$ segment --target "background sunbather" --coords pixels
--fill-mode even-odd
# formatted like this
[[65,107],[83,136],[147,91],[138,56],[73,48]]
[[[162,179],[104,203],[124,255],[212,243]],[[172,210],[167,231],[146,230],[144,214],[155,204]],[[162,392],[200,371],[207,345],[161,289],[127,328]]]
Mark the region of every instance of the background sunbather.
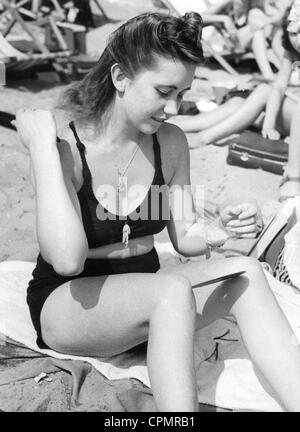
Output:
[[265,79],[274,80],[274,73],[270,63],[274,64],[278,69],[280,66],[280,60],[283,54],[280,43],[281,31],[281,22],[286,11],[293,1],[289,0],[274,1],[268,0],[264,1],[258,0],[220,0],[218,3],[207,9],[203,15],[204,23],[210,24],[222,23],[227,31],[228,35],[235,46],[235,49],[250,49],[253,53],[258,66]]
[[287,11],[284,20],[282,45],[284,49],[284,55],[279,73],[272,86],[265,84],[258,86],[246,99],[239,97],[234,97],[213,111],[192,116],[180,116],[174,117],[169,121],[181,127],[186,132],[198,132],[197,140],[192,144],[196,147],[213,143],[234,133],[240,132],[251,125],[255,125],[262,130],[262,134],[266,138],[277,140],[282,136],[291,135],[290,142],[289,160],[281,189],[282,197],[293,195],[299,191],[300,164],[299,127],[300,103],[297,93],[298,87],[287,90],[295,63],[300,57],[300,1],[296,0],[291,10]]

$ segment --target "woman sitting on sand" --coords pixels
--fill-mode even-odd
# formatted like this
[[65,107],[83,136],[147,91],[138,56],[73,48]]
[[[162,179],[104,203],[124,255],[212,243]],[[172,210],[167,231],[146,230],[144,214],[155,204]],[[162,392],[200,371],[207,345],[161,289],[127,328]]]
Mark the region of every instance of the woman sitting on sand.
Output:
[[[197,13],[190,13],[180,18],[146,14],[131,19],[112,34],[98,63],[83,79],[68,90],[64,96],[64,104],[75,121],[70,123],[70,134],[57,143],[55,120],[50,111],[18,110],[16,123],[22,142],[29,148],[36,194],[37,230],[40,252],[29,288],[27,299],[40,346],[49,347],[59,352],[76,355],[113,356],[148,340],[147,363],[157,409],[161,411],[196,411],[198,407],[193,356],[194,329],[203,327],[221,317],[231,314],[237,319],[245,344],[254,362],[277,393],[282,405],[289,411],[300,411],[300,347],[293,343],[293,333],[269,288],[260,264],[255,260],[245,257],[182,265],[159,271],[159,260],[153,245],[153,236],[167,226],[174,249],[186,256],[200,255],[227,239],[226,227],[231,233],[252,238],[256,232],[256,210],[246,205],[224,208],[216,235],[213,229],[206,230],[197,222],[190,190],[189,153],[184,134],[176,127],[164,121],[176,114],[184,94],[191,87],[196,65],[202,61],[201,38],[202,19]],[[245,270],[246,274],[229,281],[192,290],[191,286],[223,274]],[[155,191],[160,187],[168,197],[155,199]]]

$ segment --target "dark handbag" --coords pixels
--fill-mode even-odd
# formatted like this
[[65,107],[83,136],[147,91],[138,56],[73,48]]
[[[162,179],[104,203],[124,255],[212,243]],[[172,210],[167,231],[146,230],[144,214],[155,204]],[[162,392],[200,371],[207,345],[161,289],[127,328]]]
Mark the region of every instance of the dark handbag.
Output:
[[2,111],[0,111],[0,126],[1,126],[14,130],[16,130],[16,127],[10,122],[16,119],[15,115]]
[[282,175],[288,159],[288,144],[283,141],[284,140],[275,141],[264,138],[258,133],[247,130],[235,138],[230,141],[227,159],[227,163],[231,165],[236,165],[247,168],[253,168],[255,169],[260,168],[267,171]]

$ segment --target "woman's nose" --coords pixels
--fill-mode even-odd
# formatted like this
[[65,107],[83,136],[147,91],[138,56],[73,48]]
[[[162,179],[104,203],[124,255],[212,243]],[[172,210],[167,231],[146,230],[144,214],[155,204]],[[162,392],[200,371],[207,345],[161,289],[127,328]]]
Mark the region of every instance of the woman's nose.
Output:
[[178,114],[179,106],[179,105],[178,101],[174,100],[168,100],[166,104],[164,109],[164,113],[168,116],[174,116]]

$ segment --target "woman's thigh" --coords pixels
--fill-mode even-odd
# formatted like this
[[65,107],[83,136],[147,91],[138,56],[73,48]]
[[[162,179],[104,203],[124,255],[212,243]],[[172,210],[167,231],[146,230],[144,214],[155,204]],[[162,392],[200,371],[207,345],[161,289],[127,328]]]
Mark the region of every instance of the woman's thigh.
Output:
[[240,297],[248,288],[262,290],[268,286],[263,273],[260,263],[254,259],[242,256],[240,257],[204,260],[199,262],[193,262],[178,266],[161,269],[158,273],[163,274],[174,274],[184,276],[190,283],[193,286],[199,283],[231,273],[242,271],[246,272],[244,275],[221,282],[207,285],[194,289],[194,293],[196,302],[197,318],[197,329],[202,328],[210,324],[217,319],[227,316],[231,314],[235,304]]
[[145,341],[148,336],[148,325],[151,313],[159,299],[166,294],[170,296],[170,291],[182,284],[182,280],[173,276],[143,273],[130,273],[115,275],[80,278],[70,281],[60,286],[52,292],[46,301],[41,312],[41,323],[42,337],[46,344],[57,351],[77,355],[89,355],[108,356],[123,352]]

